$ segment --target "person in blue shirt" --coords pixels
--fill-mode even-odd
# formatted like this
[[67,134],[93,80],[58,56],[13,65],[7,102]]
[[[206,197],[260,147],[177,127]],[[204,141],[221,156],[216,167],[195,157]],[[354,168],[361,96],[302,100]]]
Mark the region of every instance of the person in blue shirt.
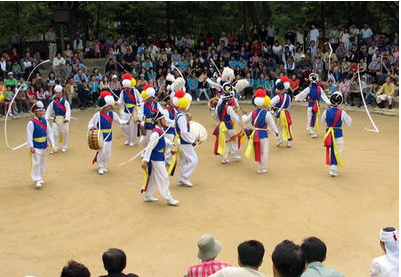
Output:
[[233,69],[238,65],[238,63],[235,59],[235,56],[233,55],[231,55],[230,60],[228,63],[228,66]]
[[199,86],[199,80],[196,76],[195,72],[192,72],[191,75],[191,77],[187,79],[188,89],[188,93],[192,95],[197,97],[197,101],[199,102],[200,101],[199,96],[200,98],[198,86]]

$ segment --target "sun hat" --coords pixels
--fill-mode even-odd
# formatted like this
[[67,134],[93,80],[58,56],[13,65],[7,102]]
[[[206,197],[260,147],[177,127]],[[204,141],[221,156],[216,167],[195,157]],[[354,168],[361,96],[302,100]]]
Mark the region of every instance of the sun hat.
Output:
[[203,235],[199,240],[197,244],[198,248],[198,255],[197,253],[198,258],[202,260],[209,259],[216,257],[221,250],[222,246],[222,243],[216,240],[210,235]]

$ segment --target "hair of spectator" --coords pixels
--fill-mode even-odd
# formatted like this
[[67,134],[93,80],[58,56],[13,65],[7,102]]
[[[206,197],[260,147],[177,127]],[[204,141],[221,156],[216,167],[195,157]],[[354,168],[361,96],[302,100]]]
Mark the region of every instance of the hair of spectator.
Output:
[[67,265],[63,267],[60,277],[90,277],[90,272],[86,266],[73,260],[70,260]]
[[238,250],[238,256],[240,261],[243,266],[250,266],[258,268],[261,264],[262,263],[265,251],[263,244],[261,242],[254,240],[250,240],[242,243],[238,245],[237,252]]
[[102,257],[104,267],[109,274],[118,273],[122,272],[123,270],[126,266],[126,256],[124,252],[122,250],[114,248],[112,248],[104,252],[104,253]]
[[277,271],[281,277],[299,277],[303,272],[305,268],[306,262],[306,258],[300,246],[295,244],[291,241],[285,240],[277,245],[274,250],[272,254],[272,259],[274,267]]
[[304,238],[303,244],[302,242],[301,248],[305,254],[307,259],[308,264],[309,263],[319,261],[317,262],[322,262],[325,260],[327,251],[327,247],[326,247],[325,243],[318,238],[314,237],[309,237],[305,239]]

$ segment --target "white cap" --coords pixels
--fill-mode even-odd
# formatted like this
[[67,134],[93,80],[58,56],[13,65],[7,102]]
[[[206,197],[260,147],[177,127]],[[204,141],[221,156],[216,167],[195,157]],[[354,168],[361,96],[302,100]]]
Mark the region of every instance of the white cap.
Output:
[[112,75],[111,79],[114,79],[119,77],[116,75]]
[[62,92],[63,91],[63,87],[60,85],[56,85],[54,88],[55,92]]

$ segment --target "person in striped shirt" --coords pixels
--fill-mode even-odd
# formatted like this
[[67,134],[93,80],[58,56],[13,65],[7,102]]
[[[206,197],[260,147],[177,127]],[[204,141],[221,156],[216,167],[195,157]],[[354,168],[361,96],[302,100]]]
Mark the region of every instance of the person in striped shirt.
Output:
[[231,265],[227,263],[216,261],[217,256],[221,250],[222,246],[221,242],[217,241],[210,235],[203,235],[199,240],[197,244],[199,250],[197,255],[200,260],[201,258],[201,263],[189,267],[187,277],[205,277],[209,276],[213,274],[219,270],[226,267],[230,267]]

